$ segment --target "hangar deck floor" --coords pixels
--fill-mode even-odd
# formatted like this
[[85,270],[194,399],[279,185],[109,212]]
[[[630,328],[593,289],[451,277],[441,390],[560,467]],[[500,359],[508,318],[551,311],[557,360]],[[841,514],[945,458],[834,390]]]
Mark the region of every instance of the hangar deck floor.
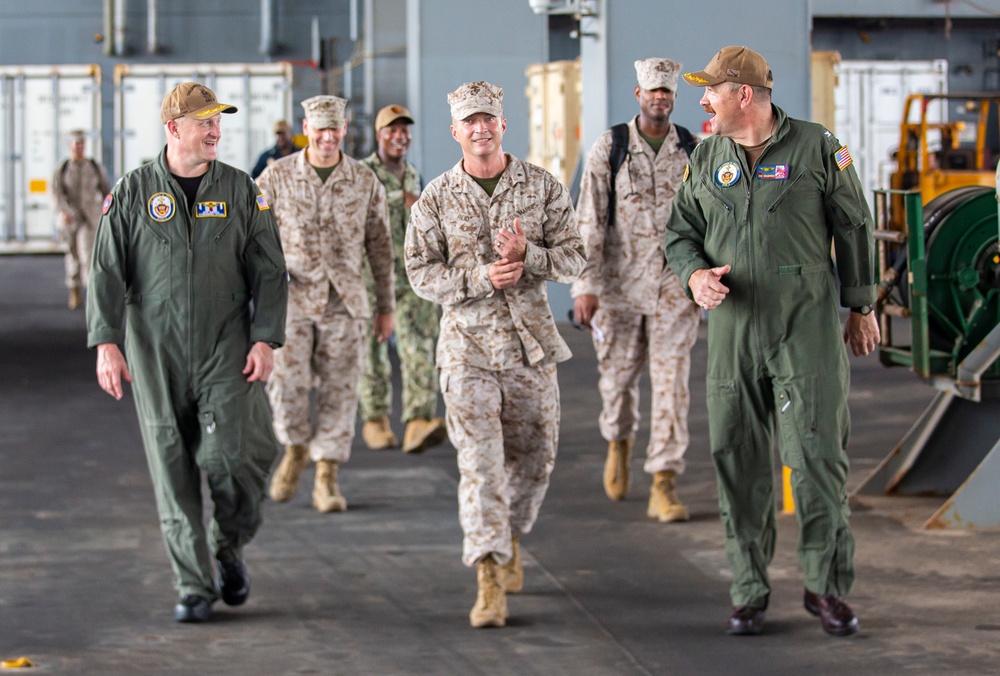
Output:
[[[133,407],[105,396],[94,382],[94,355],[85,348],[84,314],[65,310],[61,259],[52,256],[0,258],[0,660],[26,655],[38,665],[30,673],[244,674],[698,674],[997,673],[1000,653],[1000,533],[927,533],[917,528],[942,499],[878,499],[854,509],[858,580],[850,600],[861,619],[861,634],[845,639],[829,638],[801,607],[802,584],[795,554],[796,526],[793,517],[779,516],[779,543],[771,570],[774,592],[763,637],[729,638],[722,629],[731,608],[714,479],[708,455],[704,388],[705,341],[695,347],[692,374],[692,442],[679,491],[693,515],[689,524],[660,525],[644,518],[649,477],[641,472],[641,449],[633,462],[634,485],[627,501],[613,504],[604,497],[600,479],[605,446],[595,426],[599,408],[594,353],[585,334],[563,327],[576,357],[560,367],[563,418],[559,455],[549,494],[534,532],[524,538],[526,591],[509,599],[511,618],[505,629],[472,630],[466,618],[475,596],[475,573],[461,566],[454,451],[447,443],[418,456],[365,450],[359,439],[340,481],[351,506],[347,513],[321,515],[310,509],[307,489],[288,504],[266,504],[266,523],[247,553],[254,586],[250,601],[236,610],[218,604],[211,623],[179,626],[170,619],[174,598]],[[885,370],[870,358],[853,361],[851,487],[856,486],[900,438],[933,394],[904,370]],[[638,447],[643,449],[649,427],[642,426]]]

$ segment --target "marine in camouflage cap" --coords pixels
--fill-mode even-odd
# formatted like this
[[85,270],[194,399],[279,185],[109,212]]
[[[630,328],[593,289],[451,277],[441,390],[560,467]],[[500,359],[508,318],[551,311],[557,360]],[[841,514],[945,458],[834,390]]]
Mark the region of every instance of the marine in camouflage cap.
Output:
[[463,120],[476,113],[486,113],[498,117],[503,117],[503,110],[502,106],[503,94],[502,87],[483,81],[479,81],[464,84],[448,95],[447,99],[451,109],[451,117],[456,120]]
[[336,96],[328,95],[318,95],[305,100],[301,104],[305,113],[305,119],[309,126],[315,129],[338,129],[344,126],[346,119],[346,108],[347,100]]
[[649,58],[634,61],[638,85],[642,88],[650,91],[662,88],[672,91],[676,91],[678,79],[682,64],[667,58]]

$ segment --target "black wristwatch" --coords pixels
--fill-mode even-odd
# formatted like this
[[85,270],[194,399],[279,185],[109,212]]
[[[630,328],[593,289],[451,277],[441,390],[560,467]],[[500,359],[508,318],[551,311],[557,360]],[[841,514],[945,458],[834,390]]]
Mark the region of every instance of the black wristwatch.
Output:
[[267,342],[267,344],[270,348],[275,349],[282,347],[282,343],[272,342]]
[[863,316],[866,316],[870,314],[874,311],[874,307],[870,304],[860,306],[856,307],[850,307],[851,312],[859,313]]

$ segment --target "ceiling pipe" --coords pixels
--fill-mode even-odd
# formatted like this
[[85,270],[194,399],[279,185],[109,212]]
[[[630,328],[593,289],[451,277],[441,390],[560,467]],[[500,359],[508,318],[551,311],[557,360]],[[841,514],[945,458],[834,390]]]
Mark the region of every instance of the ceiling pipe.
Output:
[[157,0],[147,0],[147,50],[148,54],[156,54],[161,50],[158,42],[157,27],[158,13]]
[[104,55],[109,56],[113,55],[113,47],[112,36],[114,29],[114,0],[103,0],[103,29],[102,50]]
[[261,30],[259,52],[265,55],[270,56],[274,55],[276,48],[276,44],[274,36],[274,9],[272,0],[261,0]]
[[114,34],[114,56],[125,56],[127,47],[126,41],[127,35],[127,0],[114,0],[113,22]]

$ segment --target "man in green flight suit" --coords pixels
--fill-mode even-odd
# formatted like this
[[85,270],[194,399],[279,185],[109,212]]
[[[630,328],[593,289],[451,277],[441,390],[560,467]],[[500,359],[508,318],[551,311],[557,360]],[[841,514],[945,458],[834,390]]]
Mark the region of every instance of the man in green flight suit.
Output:
[[[242,605],[249,593],[249,580],[242,552],[259,527],[268,471],[278,450],[262,385],[272,370],[272,349],[283,344],[287,297],[287,276],[277,228],[267,203],[247,174],[217,161],[221,113],[236,113],[236,107],[218,102],[213,92],[199,83],[187,82],[178,85],[164,98],[160,112],[168,143],[156,160],[126,174],[105,199],[92,262],[91,291],[87,296],[88,346],[97,348],[97,374],[100,386],[118,400],[123,396],[122,379],[131,382],[163,533],[180,597],[173,614],[179,622],[202,622],[211,616],[211,604],[220,596],[227,605]],[[206,476],[214,508],[209,536],[202,521],[201,472]],[[213,578],[209,544],[217,564],[218,578]]]
[[[700,103],[709,114],[712,133],[694,152],[669,217],[665,239],[665,257],[693,300],[709,312],[707,395],[711,448],[717,476],[727,555],[733,574],[731,593],[734,609],[728,624],[729,634],[760,634],[771,591],[766,569],[773,556],[775,537],[774,477],[771,450],[776,423],[782,462],[792,469],[792,485],[800,527],[799,556],[805,579],[804,605],[831,635],[843,636],[858,632],[858,620],[844,599],[853,584],[853,539],[846,496],[849,368],[840,335],[857,356],[871,353],[880,340],[873,309],[876,279],[872,218],[846,147],[820,125],[793,119],[771,103],[772,74],[763,56],[745,47],[722,48],[703,71],[683,75],[688,84],[706,87]],[[839,304],[852,309],[842,332],[837,312],[839,276]],[[836,275],[830,255],[831,238],[836,251]]]

